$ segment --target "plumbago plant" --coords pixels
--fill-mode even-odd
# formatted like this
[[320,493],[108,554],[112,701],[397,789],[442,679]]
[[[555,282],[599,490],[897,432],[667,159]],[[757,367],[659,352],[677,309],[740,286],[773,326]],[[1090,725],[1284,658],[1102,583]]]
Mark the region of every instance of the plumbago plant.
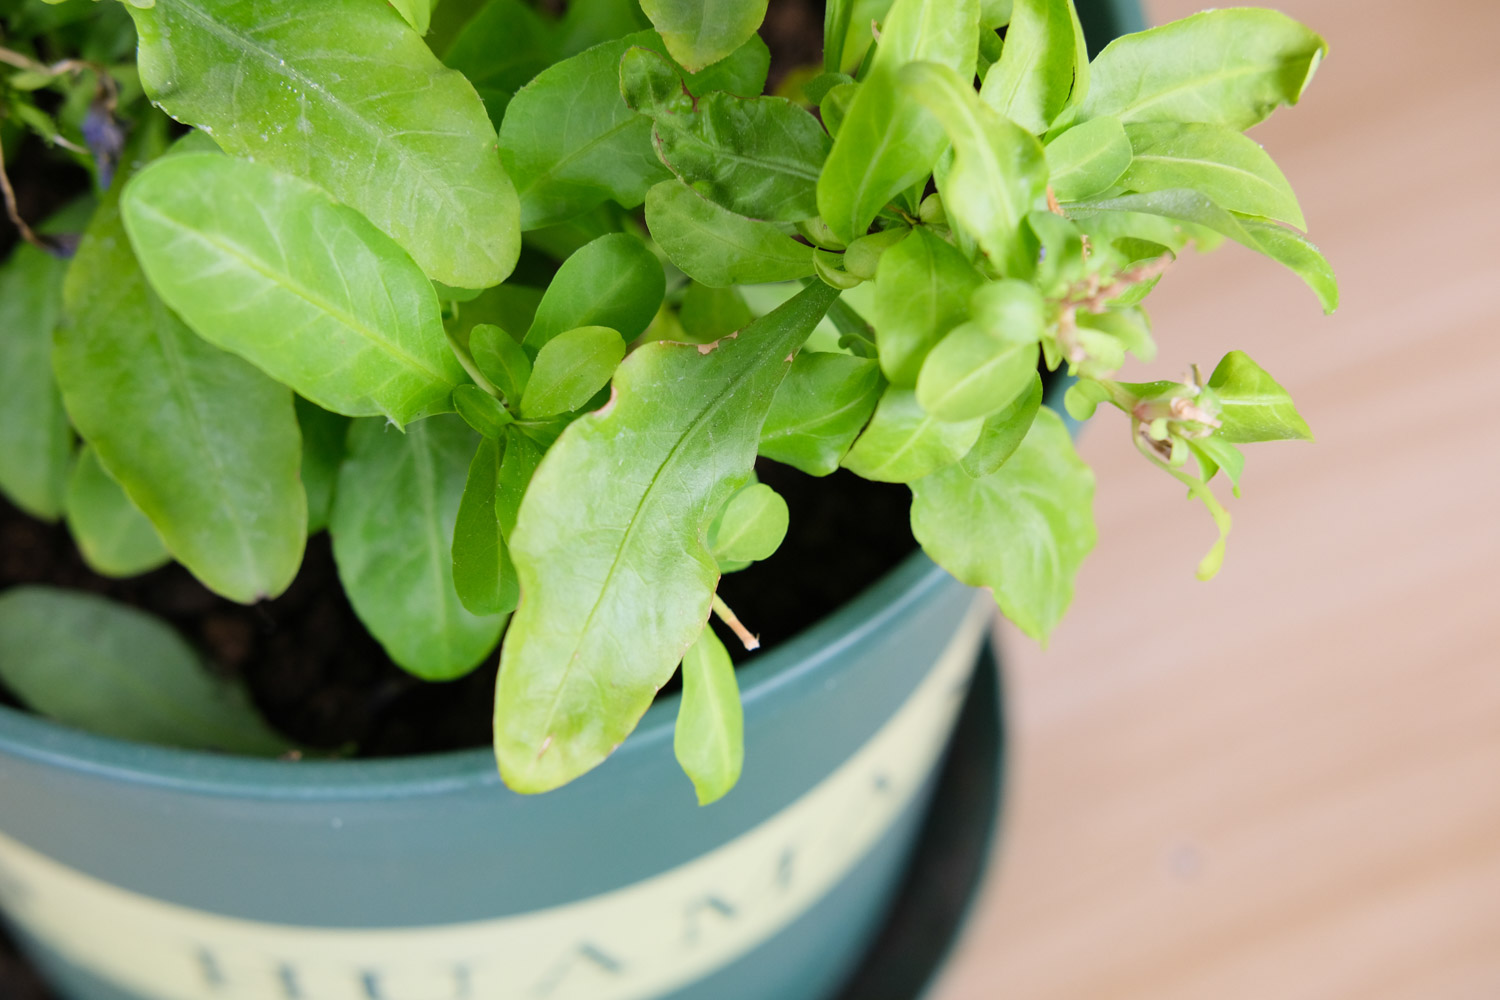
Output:
[[[842,467],[871,480],[910,484],[914,535],[938,564],[993,595],[1023,631],[1044,640],[1068,606],[1076,570],[1094,543],[1091,474],[1074,452],[1063,418],[1042,405],[1045,371],[1073,377],[1065,408],[1082,421],[1104,402],[1123,413],[1129,442],[1206,506],[1220,533],[1198,573],[1218,570],[1230,519],[1209,485],[1219,472],[1238,490],[1244,443],[1311,436],[1284,390],[1244,352],[1229,352],[1208,375],[1136,384],[1113,379],[1129,353],[1150,362],[1155,348],[1141,302],[1183,249],[1230,239],[1287,265],[1331,312],[1337,289],[1284,176],[1244,130],[1300,97],[1327,48],[1316,34],[1275,11],[1218,9],[1114,41],[1091,62],[1071,0],[895,0],[873,25],[856,20],[854,0],[827,3],[824,69],[790,98],[763,95],[769,54],[757,34],[766,1],[575,0],[560,18],[509,0],[129,0],[8,3],[7,46],[6,117],[72,149],[96,171],[97,205],[70,208],[51,231],[85,228],[70,262],[60,241],[38,234],[5,265],[0,485],[24,508],[45,518],[66,514],[85,556],[105,573],[132,574],[173,557],[219,594],[246,603],[277,595],[295,576],[309,531],[329,530],[342,582],[359,616],[402,668],[433,681],[464,675],[501,646],[494,730],[499,769],[512,788],[533,793],[562,785],[605,760],[682,665],[677,754],[705,803],[733,786],[742,760],[739,692],[711,613],[746,640],[750,633],[715,595],[719,577],[770,555],[787,530],[787,505],[752,472],[758,455],[821,477]],[[9,594],[0,627],[13,666],[41,620],[71,620],[54,595]],[[65,25],[89,24],[95,53],[44,53]],[[90,606],[86,633],[106,631],[113,612]],[[117,38],[139,33],[133,67]]]

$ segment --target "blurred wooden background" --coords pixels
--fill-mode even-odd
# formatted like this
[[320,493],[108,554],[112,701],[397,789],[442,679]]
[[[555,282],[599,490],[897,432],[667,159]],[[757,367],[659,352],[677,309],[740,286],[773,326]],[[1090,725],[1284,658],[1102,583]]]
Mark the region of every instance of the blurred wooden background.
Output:
[[[1099,547],[1084,568],[1074,609],[1045,654],[1012,630],[1005,635],[1014,756],[1003,834],[978,915],[937,1000],[1495,1000],[1500,997],[1500,501],[1500,435],[1493,383],[1500,374],[1500,4],[1492,0],[1266,0],[1322,32],[1332,51],[1300,107],[1282,110],[1252,133],[1275,156],[1301,195],[1312,233],[1341,276],[1344,307],[1328,319],[1296,279],[1238,247],[1176,264],[1151,300],[1161,355],[1152,377],[1175,377],[1193,360],[1211,367],[1223,348],[1244,348],[1293,392],[1319,441],[1252,446],[1224,571],[1211,585],[1194,581],[1193,566],[1214,537],[1208,518],[1131,449],[1123,417],[1102,412],[1080,444],[1098,474]],[[1194,12],[1197,0],[1146,0],[1154,24]]]

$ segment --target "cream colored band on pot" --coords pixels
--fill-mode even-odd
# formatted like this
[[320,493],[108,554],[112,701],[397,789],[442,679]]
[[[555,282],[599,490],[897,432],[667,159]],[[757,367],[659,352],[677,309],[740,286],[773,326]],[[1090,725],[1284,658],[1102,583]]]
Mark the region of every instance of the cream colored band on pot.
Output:
[[983,596],[920,687],[868,743],[804,797],[740,837],[680,867],[609,893],[558,907],[485,921],[404,929],[337,929],[278,925],[225,917],[164,902],[106,884],[0,835],[0,884],[8,911],[28,932],[66,959],[123,989],[158,1000],[634,1000],[667,992],[722,968],[784,928],[832,889],[900,817],[936,762],[961,701],[993,604]]

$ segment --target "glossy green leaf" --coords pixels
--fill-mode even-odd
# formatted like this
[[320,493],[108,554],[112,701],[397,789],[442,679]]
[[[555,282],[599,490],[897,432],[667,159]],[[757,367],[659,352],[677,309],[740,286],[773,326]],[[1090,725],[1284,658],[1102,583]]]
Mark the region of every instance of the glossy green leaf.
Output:
[[967,78],[973,75],[977,51],[979,6],[977,0],[896,0],[882,26],[880,43],[869,75],[859,84],[841,124],[818,185],[817,198],[820,216],[845,244],[865,232],[876,215],[893,197],[928,176],[947,142],[941,126],[915,100],[920,97],[899,77],[903,65],[920,60],[941,64]]
[[1207,11],[1148,30],[1116,38],[1093,60],[1089,94],[1069,121],[1082,121],[1108,115],[1125,122],[1205,122],[1243,131],[1264,119],[1280,104],[1296,104],[1328,48],[1322,38],[1282,13],[1267,9],[1235,8]]
[[851,274],[863,280],[873,279],[878,271],[879,262],[885,252],[908,236],[912,230],[905,226],[896,226],[860,237],[851,242],[844,253],[844,268]]
[[826,476],[835,471],[874,411],[886,385],[876,361],[844,354],[800,351],[774,399],[763,427],[759,450],[761,456],[792,466],[812,476]]
[[355,212],[306,182],[252,162],[207,153],[163,158],[135,177],[125,189],[122,208],[129,235],[155,291],[203,338],[242,357],[323,408],[350,416],[383,415],[400,424],[449,408],[448,396],[464,376],[444,337],[436,296],[430,281],[397,245]]
[[330,528],[339,577],[359,619],[398,665],[424,680],[449,680],[470,672],[494,649],[506,621],[503,615],[474,616],[464,607],[455,589],[451,547],[470,462],[480,438],[456,416],[448,415],[415,422],[403,433],[376,418],[356,421],[350,429],[347,457],[340,471]]
[[504,436],[505,429],[514,419],[513,415],[495,398],[476,386],[462,385],[455,388],[453,395],[454,409],[470,427],[488,439],[497,440]]
[[1000,61],[987,73],[980,93],[985,104],[1029,132],[1041,134],[1065,108],[1082,100],[1090,85],[1087,43],[1072,0],[1016,0],[1010,16]]
[[496,752],[502,776],[517,791],[538,792],[555,787],[596,766],[626,737],[702,630],[717,583],[718,565],[703,543],[706,530],[725,502],[750,476],[764,417],[793,353],[809,335],[838,293],[816,283],[783,306],[705,353],[699,346],[654,342],[636,349],[616,373],[614,403],[571,423],[536,470],[510,541],[523,595],[504,648],[496,697]]
[[104,471],[92,449],[86,445],[80,452],[68,481],[66,496],[66,514],[69,530],[89,568],[103,575],[117,577],[134,576],[165,564],[171,557],[149,519],[134,506],[119,485]]
[[501,532],[496,500],[499,472],[504,445],[503,440],[482,440],[471,462],[456,518],[451,551],[453,581],[456,594],[465,609],[477,616],[505,614],[514,610],[519,600],[519,584]]
[[1287,391],[1244,352],[1232,351],[1223,358],[1210,377],[1208,386],[1217,393],[1222,405],[1220,417],[1224,426],[1214,433],[1222,440],[1233,443],[1294,439],[1311,440],[1313,435],[1305,421],[1298,413]]
[[881,367],[893,386],[914,387],[923,362],[930,350],[949,330],[967,318],[969,297],[984,281],[962,253],[926,227],[920,227],[882,256],[876,272],[874,323]]
[[529,484],[544,454],[543,448],[513,425],[507,430],[497,482],[496,505],[502,537],[508,544],[514,530],[520,507]]
[[1036,373],[1040,350],[1036,339],[1028,340],[999,336],[979,323],[965,323],[951,331],[930,353],[923,366],[916,389],[917,401],[924,411],[942,421],[961,422],[991,415],[1024,396]]
[[559,56],[558,31],[535,8],[521,0],[489,0],[464,26],[443,55],[444,64],[464,74],[477,91],[492,122],[498,129],[510,100],[518,90],[553,63]]
[[391,4],[412,27],[421,35],[427,34],[430,25],[433,9],[439,0],[388,0]]
[[707,537],[708,546],[718,563],[746,563],[764,560],[774,554],[784,539],[789,525],[789,510],[785,500],[770,487],[762,483],[752,483],[733,495],[710,527]]
[[1150,122],[1129,125],[1125,129],[1133,150],[1133,159],[1118,183],[1134,191],[1145,192],[1175,188],[1195,189],[1229,211],[1284,221],[1305,229],[1305,220],[1289,183],[1263,148],[1251,138],[1221,126],[1197,123]]
[[840,83],[829,89],[819,101],[819,116],[830,136],[836,138],[860,88],[857,82]]
[[0,680],[32,709],[59,722],[100,735],[163,746],[271,757],[290,749],[289,742],[272,731],[259,717],[244,689],[214,677],[191,647],[169,626],[151,615],[97,596],[41,586],[14,587],[0,596]]
[[1076,126],[1048,143],[1044,150],[1049,176],[1049,182],[1058,201],[1067,202],[1095,196],[1114,186],[1131,163],[1133,152],[1129,137],[1118,119],[1104,116]]
[[43,520],[54,520],[61,514],[72,449],[72,435],[52,371],[50,358],[53,332],[59,321],[63,279],[68,264],[24,243],[0,267],[0,489],[23,510]]
[[423,41],[384,4],[360,0],[163,0],[148,8],[130,8],[140,36],[139,68],[145,91],[173,117],[208,132],[226,152],[307,178],[353,208],[402,246],[430,277],[456,287],[484,288],[502,281],[514,268],[519,249],[517,194],[495,155],[495,134],[476,93],[462,75],[441,65]]
[[710,343],[746,327],[755,319],[754,314],[736,288],[715,288],[695,282],[687,288],[679,308],[679,319],[688,338],[695,343]]
[[469,348],[472,358],[485,376],[496,386],[511,405],[518,405],[530,377],[532,366],[531,361],[520,344],[502,328],[493,324],[482,323],[474,326],[469,333]]
[[701,634],[682,658],[683,689],[674,734],[674,752],[679,764],[693,783],[700,807],[721,799],[737,783],[743,767],[744,751],[742,704],[731,658],[711,626],[705,625]]
[[1245,460],[1243,453],[1233,445],[1215,433],[1205,438],[1187,439],[1186,444],[1198,460],[1202,474],[1202,479],[1206,484],[1221,469],[1225,472],[1237,497]]
[[248,363],[204,341],[185,326],[152,291],[134,257],[115,201],[109,198],[100,208],[73,260],[64,285],[64,321],[54,337],[53,365],[70,417],[106,469],[153,524],[174,557],[214,591],[245,604],[278,594],[289,585],[300,563],[307,533],[307,501],[300,477],[300,436],[291,393]]
[[813,248],[784,234],[774,224],[739,216],[703,198],[675,178],[652,187],[646,198],[646,221],[654,239],[674,265],[698,282],[713,287],[786,281],[814,275]]
[[[651,186],[671,176],[652,150],[650,121],[632,111],[621,97],[619,70],[622,57],[630,48],[641,46],[665,55],[665,47],[656,33],[647,30],[596,46],[546,69],[516,94],[507,109],[499,134],[501,157],[519,192],[522,229],[528,230],[561,222],[609,199],[629,208],[640,204]],[[758,94],[764,81],[769,54],[758,38],[753,38],[723,62],[700,75],[688,78],[689,86],[744,95]]]
[[522,414],[528,418],[543,418],[573,411],[581,407],[606,385],[625,354],[626,346],[619,333],[607,327],[588,326],[564,332],[549,340],[538,353],[531,376],[521,402]]
[[978,439],[984,423],[982,419],[954,422],[942,421],[922,410],[913,390],[890,387],[883,395],[873,417],[840,464],[866,479],[884,482],[912,482],[956,462],[971,449]]
[[528,351],[535,352],[563,332],[587,326],[605,326],[616,331],[627,340],[634,340],[650,324],[663,300],[666,284],[661,263],[640,239],[628,234],[615,233],[597,238],[569,257],[555,275],[545,294],[523,342]]
[[1028,276],[1034,267],[1034,252],[1025,239],[1024,220],[1036,200],[1046,192],[1047,170],[1043,148],[1031,133],[988,108],[968,84],[952,70],[930,63],[913,63],[902,71],[901,80],[940,122],[954,148],[954,161],[938,185],[948,217],[971,234],[993,265],[1005,276]]
[[1241,229],[1251,237],[1255,249],[1293,271],[1316,295],[1325,314],[1332,314],[1339,306],[1339,290],[1336,277],[1329,263],[1320,250],[1304,237],[1285,227],[1256,219],[1240,218],[1238,222]]
[[1064,397],[1064,406],[1069,416],[1078,421],[1085,421],[1092,418],[1099,405],[1111,399],[1110,391],[1107,387],[1092,379],[1079,379],[1069,386]]
[[688,70],[696,72],[727,57],[755,35],[766,15],[767,0],[641,0],[641,7],[661,36],[673,58]]
[[1061,419],[1050,410],[1041,409],[1020,447],[995,473],[973,479],[958,465],[913,483],[912,528],[927,555],[963,582],[991,589],[1002,611],[1028,635],[1043,642],[1060,620],[1072,598],[1076,573],[1097,539],[1092,513],[1094,475],[1077,455]]
[[1043,398],[1043,388],[1040,375],[1034,373],[1030,387],[1008,405],[989,416],[985,421],[979,439],[959,463],[965,472],[976,479],[991,475],[1005,463],[1020,445],[1035,419]]
[[308,502],[308,533],[313,534],[326,528],[331,507],[339,466],[344,456],[349,419],[322,409],[300,397],[294,399],[302,441],[301,475]]

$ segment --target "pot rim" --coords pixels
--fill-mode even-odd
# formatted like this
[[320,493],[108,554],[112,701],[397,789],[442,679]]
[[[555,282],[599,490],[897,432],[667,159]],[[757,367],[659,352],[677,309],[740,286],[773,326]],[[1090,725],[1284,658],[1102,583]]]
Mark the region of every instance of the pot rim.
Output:
[[[151,745],[92,733],[0,704],[0,760],[7,756],[67,771],[136,786],[163,787],[193,794],[246,798],[294,800],[379,799],[446,794],[477,786],[502,785],[490,748],[372,759],[288,761]],[[765,702],[798,696],[813,674],[847,648],[886,626],[916,600],[953,579],[918,549],[845,604],[787,641],[736,670],[747,714]],[[673,739],[679,694],[655,699],[632,734],[611,757],[628,760]]]

